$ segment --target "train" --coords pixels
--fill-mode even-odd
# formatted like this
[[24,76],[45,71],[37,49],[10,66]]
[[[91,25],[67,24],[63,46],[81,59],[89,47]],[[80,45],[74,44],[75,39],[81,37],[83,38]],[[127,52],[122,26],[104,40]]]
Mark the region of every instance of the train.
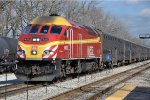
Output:
[[17,48],[18,40],[13,38],[4,37],[0,37],[0,73],[9,72],[14,72],[16,68],[16,60]]
[[[150,59],[150,48],[143,46],[137,44],[124,39],[119,38],[111,35],[112,34],[101,34],[101,38],[103,39],[102,43],[103,51],[102,49],[103,53],[103,58],[105,58],[107,53],[110,53],[111,55],[112,60],[111,61],[112,65],[117,66],[133,63],[141,61],[148,60]],[[102,61],[105,62],[107,61]]]
[[136,44],[129,41],[125,40],[112,36],[108,34],[104,34],[101,30],[95,29],[88,26],[83,25],[77,22],[66,19],[64,17],[57,15],[52,15],[48,16],[41,16],[34,19],[25,28],[22,32],[19,38],[17,49],[17,68],[15,72],[16,77],[20,80],[27,81],[51,81],[58,78],[65,77],[71,74],[77,74],[90,71],[96,71],[104,68],[105,65],[109,62],[105,60],[107,54],[109,53],[111,57],[111,65],[118,66],[122,64],[136,62],[150,59],[150,48],[144,47]]

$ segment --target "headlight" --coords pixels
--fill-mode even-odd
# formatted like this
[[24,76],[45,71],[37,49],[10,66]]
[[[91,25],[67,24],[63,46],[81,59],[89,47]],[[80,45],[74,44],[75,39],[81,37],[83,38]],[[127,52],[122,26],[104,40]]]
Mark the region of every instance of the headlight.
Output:
[[33,38],[32,41],[35,42],[39,42],[40,40],[40,38]]
[[25,52],[24,50],[18,50],[17,53],[18,55],[22,55],[26,53]]
[[33,55],[37,55],[37,51],[31,51],[32,56]]
[[33,42],[37,41],[36,40],[36,38],[33,38]]
[[39,38],[36,39],[39,43],[40,39]]
[[54,52],[50,50],[46,50],[42,53],[45,55],[53,55],[54,53]]

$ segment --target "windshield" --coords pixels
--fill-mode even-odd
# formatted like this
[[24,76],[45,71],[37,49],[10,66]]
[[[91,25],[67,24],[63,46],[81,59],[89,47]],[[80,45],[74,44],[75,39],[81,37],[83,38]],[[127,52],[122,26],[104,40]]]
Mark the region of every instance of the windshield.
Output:
[[40,34],[47,34],[49,29],[49,26],[45,26],[47,25],[43,26],[40,32]]
[[58,26],[54,26],[51,28],[51,32],[49,33],[54,34],[60,34],[62,30],[62,27]]
[[30,28],[31,25],[27,25],[24,30],[22,34],[27,34],[29,32]]
[[39,28],[39,25],[36,25],[32,26],[31,31],[30,29],[30,34],[36,34]]

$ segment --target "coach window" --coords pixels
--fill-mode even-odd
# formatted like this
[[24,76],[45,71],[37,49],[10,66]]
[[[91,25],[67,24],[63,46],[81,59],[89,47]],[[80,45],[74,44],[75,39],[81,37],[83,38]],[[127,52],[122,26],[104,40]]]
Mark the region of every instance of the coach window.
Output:
[[60,34],[62,30],[62,27],[58,26],[53,26],[51,29],[50,33],[53,34]]
[[24,30],[22,34],[27,34],[29,32],[30,28],[31,25],[27,25]]
[[39,28],[39,25],[33,25],[30,31],[30,34],[36,34]]
[[47,34],[49,29],[49,26],[43,26],[40,32],[40,34]]

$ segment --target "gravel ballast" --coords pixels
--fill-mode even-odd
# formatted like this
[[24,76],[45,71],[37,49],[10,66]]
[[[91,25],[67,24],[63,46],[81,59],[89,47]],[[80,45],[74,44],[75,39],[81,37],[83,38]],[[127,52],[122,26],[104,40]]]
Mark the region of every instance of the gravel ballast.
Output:
[[[28,93],[29,94],[28,97],[29,100],[40,100],[48,98],[59,94],[72,89],[76,88],[80,86],[82,86],[89,83],[99,80],[112,75],[115,74],[116,74],[129,69],[134,68],[147,63],[150,62],[150,60],[148,61],[146,61],[133,64],[127,66],[117,67],[119,68],[114,68],[113,71],[103,71],[95,74],[83,76],[81,77],[70,80],[68,80],[64,82],[62,82],[55,84],[48,85],[47,87],[43,87],[33,90],[29,90]],[[26,100],[27,98],[27,93],[22,93],[14,96],[8,97],[7,96],[7,100]],[[1,80],[1,75],[0,78]],[[5,77],[4,78],[5,80]]]
[[137,87],[146,87],[150,88],[150,69],[143,71],[139,73],[139,74],[127,81],[121,84],[120,84],[117,86],[112,90],[105,94],[101,99],[101,100],[105,100],[106,98],[114,93],[118,90],[127,85],[131,85]]

